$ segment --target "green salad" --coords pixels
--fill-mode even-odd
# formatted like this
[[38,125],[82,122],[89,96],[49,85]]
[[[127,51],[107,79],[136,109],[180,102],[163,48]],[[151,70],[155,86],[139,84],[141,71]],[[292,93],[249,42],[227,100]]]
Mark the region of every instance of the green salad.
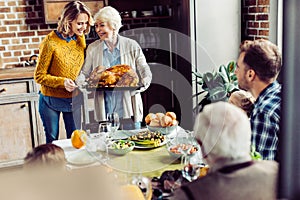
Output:
[[114,149],[126,149],[132,147],[134,143],[132,141],[126,140],[117,140],[119,141],[114,141],[116,142],[112,143],[111,148]]

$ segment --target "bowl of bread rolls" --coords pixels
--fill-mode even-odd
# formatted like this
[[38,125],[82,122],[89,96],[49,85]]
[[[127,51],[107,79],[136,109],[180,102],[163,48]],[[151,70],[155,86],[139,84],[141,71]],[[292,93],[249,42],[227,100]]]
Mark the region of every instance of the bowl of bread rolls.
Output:
[[145,118],[145,122],[148,129],[153,132],[157,132],[157,131],[163,134],[167,135],[175,131],[177,131],[176,130],[178,126],[178,122],[176,119],[176,114],[173,112],[169,112],[163,113],[160,112],[156,113],[149,113]]

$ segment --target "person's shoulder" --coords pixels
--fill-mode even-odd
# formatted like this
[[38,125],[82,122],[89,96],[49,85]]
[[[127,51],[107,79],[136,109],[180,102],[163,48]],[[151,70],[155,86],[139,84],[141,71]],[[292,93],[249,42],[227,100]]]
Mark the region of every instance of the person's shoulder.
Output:
[[275,161],[271,160],[257,160],[259,161],[255,161],[255,164],[256,168],[261,169],[259,170],[263,171],[267,170],[267,172],[272,173],[273,173],[277,174],[278,172],[279,167],[279,163]]
[[45,36],[42,42],[50,41],[54,40],[57,36],[55,32],[55,31],[52,30],[52,31]]
[[121,43],[125,43],[131,45],[138,45],[137,41],[131,38],[123,36],[119,36],[120,40]]
[[102,42],[99,38],[98,40],[96,40],[88,45],[88,47],[93,48],[94,48],[100,45]]
[[212,172],[198,179],[197,180],[190,183],[189,184],[190,188],[196,188],[203,187],[201,188],[209,187],[213,187],[214,183],[215,185],[215,180],[218,179],[219,179],[220,174],[216,172]]
[[58,37],[55,31],[53,30],[46,36],[50,38],[57,37]]
[[256,161],[256,162],[262,165],[267,165],[277,167],[279,166],[279,163],[277,161],[271,160],[260,160]]
[[98,40],[97,40],[89,44],[87,48],[87,51],[91,52],[89,53],[101,50],[100,48],[102,47],[101,43],[104,42],[100,40],[100,39]]
[[255,109],[256,110],[260,113],[276,113],[280,112],[281,100],[281,85],[276,81],[270,85],[260,94],[255,103],[256,104]]
[[46,35],[44,39],[42,41],[40,45],[40,46],[49,49],[46,51],[51,51],[56,48],[60,41],[59,41],[60,39],[55,32],[56,31],[52,31],[47,35]]
[[[209,196],[210,194],[206,191],[210,191],[212,188],[216,189],[218,183],[215,181],[219,179],[219,174],[217,173],[209,173],[209,174],[194,181],[184,185],[179,188],[175,190],[174,195],[171,199],[175,200],[184,199],[189,199],[190,196],[200,196],[205,199],[205,197]],[[189,194],[189,195],[187,194],[188,192]]]
[[282,88],[281,84],[280,84],[276,81],[275,81],[268,86],[268,87],[265,95],[273,98],[277,98],[281,99],[281,90]]

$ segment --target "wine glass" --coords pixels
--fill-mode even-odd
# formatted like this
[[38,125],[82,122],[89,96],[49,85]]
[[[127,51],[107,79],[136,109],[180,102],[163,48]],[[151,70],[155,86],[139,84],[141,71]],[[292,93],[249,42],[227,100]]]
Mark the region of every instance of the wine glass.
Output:
[[112,123],[111,124],[111,126],[110,126],[112,134],[113,134],[117,131],[120,126],[120,121],[118,113],[115,112],[109,113],[108,112],[107,117],[108,122]]

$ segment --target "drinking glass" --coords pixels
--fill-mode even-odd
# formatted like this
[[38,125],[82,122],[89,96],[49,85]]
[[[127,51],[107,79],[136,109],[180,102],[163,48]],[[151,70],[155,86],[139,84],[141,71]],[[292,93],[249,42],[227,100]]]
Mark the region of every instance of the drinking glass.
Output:
[[185,130],[179,137],[178,141],[180,144],[179,149],[178,149],[182,154],[181,160],[182,170],[182,176],[186,179],[191,182],[191,181],[195,180],[199,177],[200,173],[200,166],[191,159],[192,158],[189,153],[194,145],[195,145],[195,141],[194,137],[193,132]]
[[105,151],[105,156],[104,156],[102,161],[106,162],[109,158],[108,153],[109,144],[110,146],[111,142],[109,134],[111,131],[111,123],[109,122],[103,122],[99,124],[99,131],[98,131],[100,135],[101,141],[100,149],[101,151]]
[[183,169],[182,170],[182,176],[187,179],[187,180],[191,182],[192,181],[197,179],[200,175],[200,168],[201,166],[199,164],[195,163],[194,164],[189,156],[187,156],[185,160],[186,164],[185,162]]
[[99,146],[101,141],[100,134],[98,133],[90,133],[88,136],[86,146],[86,148],[90,153],[95,152],[99,149]]
[[131,182],[131,184],[136,185],[140,188],[145,198],[145,199],[149,199],[152,194],[152,189],[151,180],[149,178],[145,177],[140,174],[138,176],[134,176]]
[[120,126],[120,121],[118,113],[114,112],[112,113],[108,113],[107,116],[108,123],[109,121],[111,124],[111,126],[110,126],[112,134],[113,134],[117,131]]
[[179,146],[178,151],[182,154],[181,159],[181,165],[183,166],[187,163],[188,155],[191,150],[193,145],[193,141],[194,139],[192,134],[193,133],[189,131],[185,131],[179,135],[178,134],[176,140],[177,138],[178,148]]

